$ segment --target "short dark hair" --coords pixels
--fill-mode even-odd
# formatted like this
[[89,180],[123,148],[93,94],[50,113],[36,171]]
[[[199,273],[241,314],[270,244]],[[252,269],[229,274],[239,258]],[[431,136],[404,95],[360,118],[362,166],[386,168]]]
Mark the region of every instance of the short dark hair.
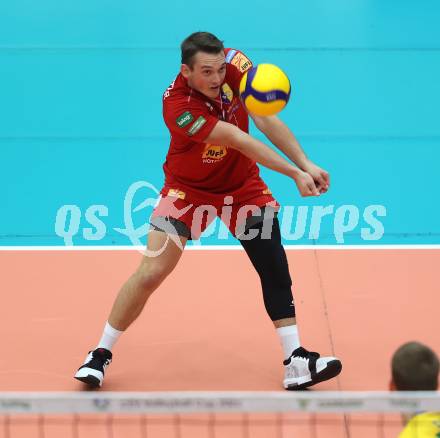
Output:
[[408,342],[399,347],[392,357],[392,377],[397,390],[406,391],[433,391],[437,390],[438,384],[439,364],[439,360],[435,352],[425,345],[419,342]]
[[224,50],[223,42],[219,40],[216,36],[208,32],[195,32],[189,36],[182,42],[181,47],[181,60],[182,64],[186,64],[192,68],[193,64],[193,58],[196,53],[200,51],[212,54],[216,54]]

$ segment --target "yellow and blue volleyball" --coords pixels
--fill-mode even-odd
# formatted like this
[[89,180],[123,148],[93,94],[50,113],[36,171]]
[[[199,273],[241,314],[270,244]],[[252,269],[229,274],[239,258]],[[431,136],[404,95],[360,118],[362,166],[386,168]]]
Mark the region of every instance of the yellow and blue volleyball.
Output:
[[291,90],[290,82],[286,74],[278,67],[272,64],[260,64],[247,71],[241,80],[239,90],[242,102],[250,113],[260,116],[266,116],[273,115],[281,111],[289,101]]

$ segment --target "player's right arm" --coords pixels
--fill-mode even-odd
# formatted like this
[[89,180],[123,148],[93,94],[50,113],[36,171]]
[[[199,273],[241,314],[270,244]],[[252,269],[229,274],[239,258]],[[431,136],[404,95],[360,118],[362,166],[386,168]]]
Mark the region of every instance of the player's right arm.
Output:
[[249,158],[264,166],[294,179],[299,190],[302,196],[319,196],[319,192],[312,177],[298,168],[294,166],[266,145],[243,131],[236,126],[219,120],[204,141],[207,143],[227,146],[237,150]]

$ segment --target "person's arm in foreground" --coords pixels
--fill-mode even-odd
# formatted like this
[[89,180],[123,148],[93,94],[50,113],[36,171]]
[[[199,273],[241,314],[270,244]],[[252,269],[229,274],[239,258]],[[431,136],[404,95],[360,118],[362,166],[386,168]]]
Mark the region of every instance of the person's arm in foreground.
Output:
[[308,173],[294,166],[266,145],[243,131],[234,125],[223,121],[219,121],[205,140],[206,143],[222,145],[230,147],[237,150],[248,157],[264,166],[294,179],[299,190],[302,196],[319,196],[320,192],[316,186],[313,177]]

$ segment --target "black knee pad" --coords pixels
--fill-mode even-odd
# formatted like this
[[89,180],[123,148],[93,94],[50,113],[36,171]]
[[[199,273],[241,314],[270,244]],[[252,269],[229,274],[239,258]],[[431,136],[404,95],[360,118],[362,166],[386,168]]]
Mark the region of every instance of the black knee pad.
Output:
[[240,242],[244,248],[252,263],[259,275],[261,282],[265,307],[268,314],[272,321],[287,318],[295,317],[295,308],[291,289],[292,283],[285,251],[282,245],[278,219],[276,216],[270,219],[271,223],[264,221],[252,225],[249,230],[259,230],[259,233],[252,232],[253,238],[248,240],[241,238]]

